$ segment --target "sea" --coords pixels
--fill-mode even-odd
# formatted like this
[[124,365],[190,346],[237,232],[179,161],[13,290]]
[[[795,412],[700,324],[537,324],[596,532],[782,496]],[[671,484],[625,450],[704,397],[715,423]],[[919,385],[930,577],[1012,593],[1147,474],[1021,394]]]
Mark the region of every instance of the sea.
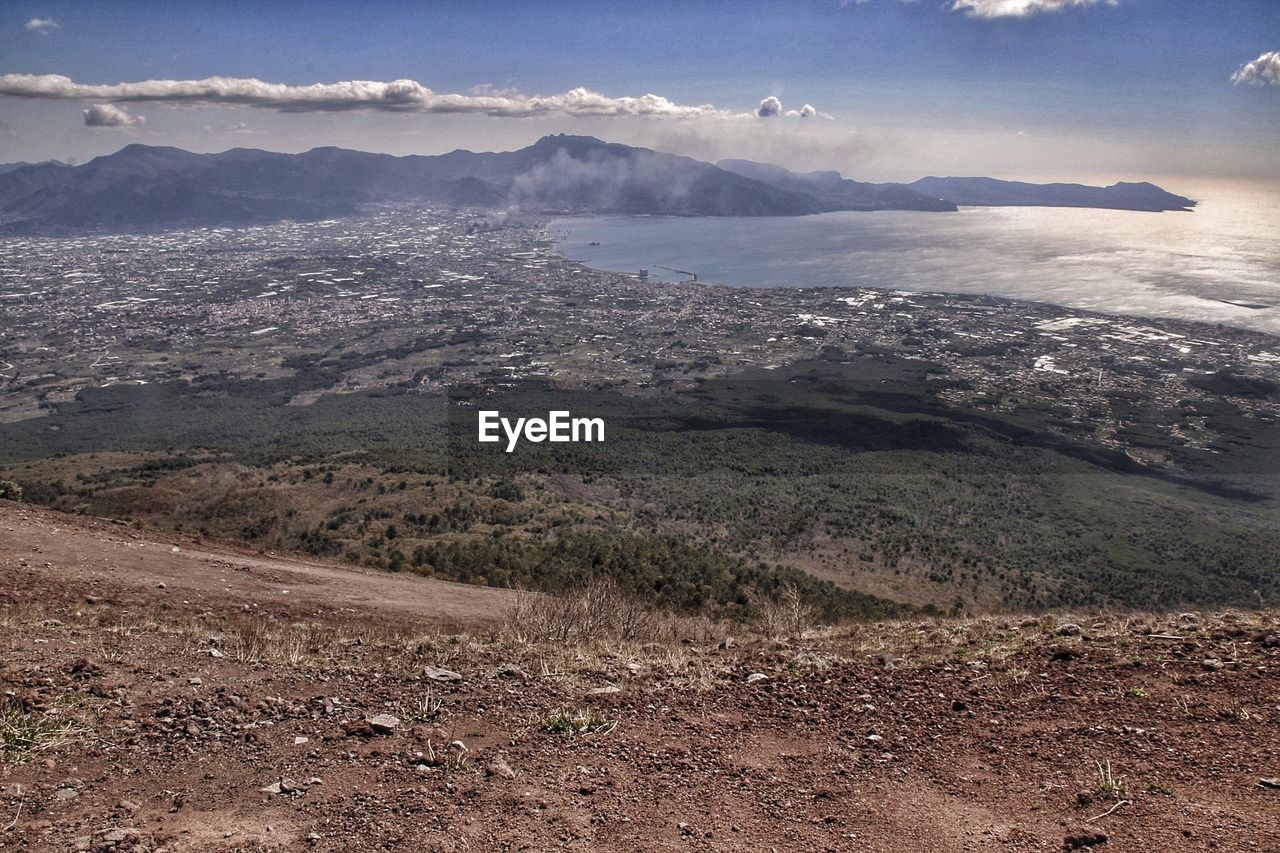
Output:
[[562,255],[601,270],[635,273],[644,268],[658,281],[686,280],[694,272],[699,281],[737,286],[810,288],[843,286],[996,295],[1116,314],[1220,323],[1280,335],[1280,183],[1170,182],[1161,186],[1199,201],[1194,211],[1157,213],[1065,208],[966,207],[954,214],[900,211],[842,212],[799,217],[718,217],[612,216],[560,218],[549,225]]

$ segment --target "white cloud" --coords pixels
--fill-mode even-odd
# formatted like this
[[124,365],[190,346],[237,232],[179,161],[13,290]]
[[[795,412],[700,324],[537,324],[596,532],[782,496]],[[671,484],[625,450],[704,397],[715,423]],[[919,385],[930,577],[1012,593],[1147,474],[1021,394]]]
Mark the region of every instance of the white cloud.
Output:
[[756,110],[756,115],[762,118],[774,117],[782,114],[782,105],[779,99],[774,96],[768,96],[761,101]]
[[52,18],[32,18],[25,23],[25,30],[29,32],[34,32],[41,35],[47,35],[61,28],[60,24]]
[[1271,51],[1262,54],[1257,58],[1241,66],[1231,77],[1232,82],[1238,84],[1243,83],[1260,84],[1280,84],[1280,51]]
[[964,11],[971,17],[983,18],[1024,17],[1044,12],[1055,12],[1072,7],[1087,7],[1101,4],[1113,6],[1119,5],[1119,0],[953,0],[951,9]]
[[476,114],[498,117],[518,118],[557,114],[580,117],[616,116],[694,118],[703,117],[727,117],[733,114],[710,105],[681,105],[653,93],[637,97],[611,97],[580,87],[559,95],[531,96],[502,91],[461,94],[437,93],[412,80],[380,81],[352,81],[298,85],[271,83],[252,78],[211,77],[199,80],[152,80],[106,85],[83,84],[61,75],[0,74],[0,94],[22,98],[130,103],[153,103],[177,106],[249,106],[294,113],[369,110],[390,112]]
[[96,127],[120,127],[140,125],[145,123],[145,117],[131,115],[125,108],[112,104],[93,104],[83,111],[85,126]]

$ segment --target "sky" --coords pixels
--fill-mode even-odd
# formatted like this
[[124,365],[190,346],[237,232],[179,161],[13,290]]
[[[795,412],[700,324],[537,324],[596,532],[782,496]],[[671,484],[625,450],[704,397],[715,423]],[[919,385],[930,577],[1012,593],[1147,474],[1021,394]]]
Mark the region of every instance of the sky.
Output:
[[240,146],[292,152],[328,144],[398,154],[513,149],[549,133],[577,133],[710,159],[744,157],[805,169],[834,169],[861,180],[910,180],[928,174],[1101,181],[1187,176],[1280,182],[1280,0],[820,0],[689,2],[323,2],[37,2],[0,2],[0,162],[58,160],[82,162],[134,142],[214,152]]

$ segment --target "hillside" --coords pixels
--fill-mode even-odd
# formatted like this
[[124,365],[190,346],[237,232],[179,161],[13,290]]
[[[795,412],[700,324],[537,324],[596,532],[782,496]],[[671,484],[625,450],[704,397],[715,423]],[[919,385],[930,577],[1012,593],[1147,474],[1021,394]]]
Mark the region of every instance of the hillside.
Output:
[[577,600],[505,606],[494,593],[275,557],[0,502],[0,748],[0,845],[26,850],[457,850],[513,847],[628,850],[857,849],[873,851],[1045,850],[1270,849],[1280,845],[1280,723],[1269,675],[1280,663],[1280,621],[1275,613],[1012,617],[879,623],[840,630],[813,628],[799,611],[753,627],[617,618],[589,627]]
[[372,202],[434,203],[489,208],[513,206],[542,211],[754,216],[807,214],[825,207],[807,195],[782,191],[692,159],[583,137],[553,136],[518,151],[495,153],[453,152],[445,155],[396,157],[334,148],[319,148],[297,155],[238,148],[218,154],[194,154],[179,149],[133,145],[75,168],[53,165],[29,166],[0,176],[0,224],[12,230],[170,227],[176,225],[243,225],[287,219],[303,220],[345,216]]

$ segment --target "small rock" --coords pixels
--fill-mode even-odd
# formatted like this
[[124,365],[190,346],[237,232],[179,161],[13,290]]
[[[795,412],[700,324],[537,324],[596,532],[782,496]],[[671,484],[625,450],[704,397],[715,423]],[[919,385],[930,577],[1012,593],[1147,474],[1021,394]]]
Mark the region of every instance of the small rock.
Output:
[[295,746],[305,744],[309,741],[308,737],[304,736],[295,736],[294,740],[293,742]]
[[376,734],[387,735],[393,734],[400,724],[400,719],[390,714],[378,714],[366,721]]
[[21,797],[24,793],[24,789],[22,785],[18,783],[11,783],[0,789],[4,796],[14,798]]
[[92,840],[90,836],[81,836],[75,838],[73,842],[74,848],[77,851],[90,851],[92,844]]
[[167,588],[167,584],[165,582],[161,581],[156,584],[156,588],[161,589],[165,589]]
[[1220,659],[1214,658],[1207,658],[1201,663],[1202,668],[1208,671],[1217,671],[1223,669],[1224,665]]
[[615,685],[609,685],[603,687],[595,688],[587,691],[585,695],[588,696],[595,696],[621,693],[621,688]]
[[450,670],[429,666],[425,666],[423,672],[423,676],[430,680],[444,682],[458,682],[464,680],[461,674]]
[[197,686],[202,686],[203,682],[201,678],[195,677],[188,680],[189,685],[199,687]]
[[113,827],[95,833],[95,837],[105,844],[120,844],[131,839],[135,839],[139,837],[139,833],[137,829],[128,828]]
[[118,803],[118,807],[122,810],[131,814],[138,812],[140,810],[140,806],[131,800],[123,799]]
[[1265,777],[1259,780],[1259,784],[1261,787],[1280,790],[1280,777]]
[[510,663],[503,663],[497,667],[496,674],[499,678],[517,678],[523,681],[529,680],[529,676],[527,672],[517,665]]
[[1075,623],[1065,623],[1057,627],[1056,632],[1058,636],[1080,636],[1082,632],[1081,626]]
[[284,793],[282,783],[278,781],[258,789],[262,792],[277,794]]
[[1095,830],[1081,830],[1081,831],[1067,835],[1064,840],[1063,846],[1066,851],[1074,850],[1107,844],[1108,836],[1103,832]]
[[289,777],[281,777],[279,784],[280,793],[287,794],[305,790],[306,787]]
[[348,723],[344,725],[344,732],[347,737],[373,737],[377,733],[368,721],[359,720]]
[[866,739],[872,742],[878,742],[883,741],[883,736],[873,733],[868,735]]
[[501,778],[510,780],[515,778],[515,772],[506,762],[501,759],[494,759],[486,768],[486,775],[491,776],[496,776]]
[[216,648],[209,649],[209,655],[214,658],[222,658],[224,655],[220,650]]
[[80,658],[68,665],[65,671],[74,677],[81,680],[96,677],[102,674],[102,669],[96,664],[85,658]]
[[54,794],[55,798],[66,801],[74,799],[78,796],[78,792],[71,788],[58,788]]
[[755,672],[748,675],[746,679],[746,683],[750,684],[769,679],[765,673]]
[[717,644],[717,649],[722,650],[727,650],[733,648],[736,644],[735,639],[731,636],[727,636]]

